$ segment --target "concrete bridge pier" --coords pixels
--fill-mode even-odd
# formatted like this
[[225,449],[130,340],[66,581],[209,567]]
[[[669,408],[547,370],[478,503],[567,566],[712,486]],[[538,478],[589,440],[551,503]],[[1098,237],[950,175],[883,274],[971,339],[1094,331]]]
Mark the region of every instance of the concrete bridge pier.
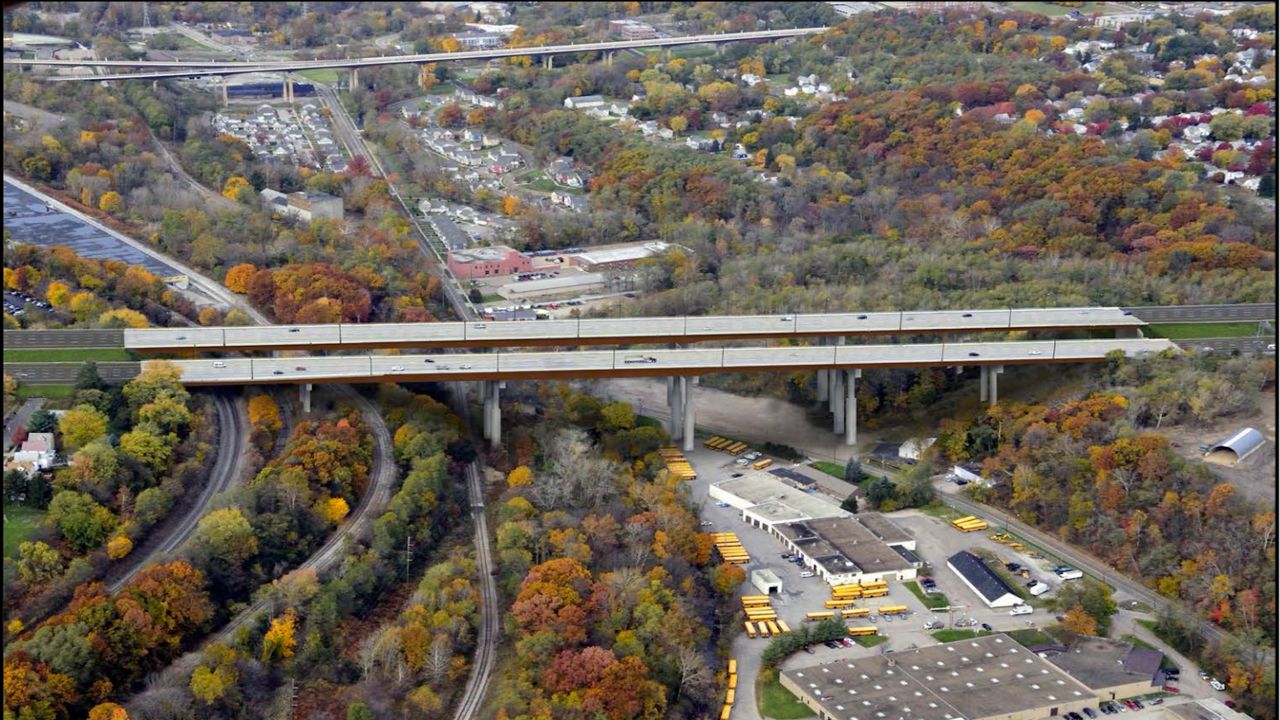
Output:
[[220,84],[222,100],[224,106],[229,104],[228,82],[227,77],[226,75],[220,76]]
[[285,102],[292,104],[294,100],[293,91],[293,83],[289,73],[284,73],[282,77],[282,97]]
[[857,441],[856,388],[856,381],[862,377],[862,369],[844,370],[846,391],[844,412],[845,418],[845,444],[851,446],[856,445]]
[[986,400],[988,396],[987,386],[988,382],[987,366],[979,366],[980,374],[980,403]]
[[685,378],[677,376],[667,378],[668,390],[668,401],[671,420],[669,433],[673,440],[682,435],[684,426],[686,390],[683,382]]
[[613,66],[616,53],[616,51],[607,51],[603,54],[603,58],[605,66],[609,67]]
[[544,70],[549,71],[553,69],[553,57],[550,55],[544,55],[543,58],[543,64]]
[[997,376],[1005,371],[1003,366],[993,366],[986,368],[989,375],[989,406],[995,406],[997,402]]
[[693,451],[694,447],[695,414],[693,398],[693,386],[697,384],[697,377],[680,377],[681,401],[683,412],[682,431],[683,429],[682,448],[685,452]]
[[309,414],[311,411],[311,397],[313,386],[311,383],[299,384],[299,393],[300,401],[302,405],[304,414]]
[[846,397],[845,384],[845,371],[837,369],[833,371],[834,382],[832,389],[831,398],[834,409],[833,432],[840,435],[845,432]]
[[358,68],[353,67],[351,70],[349,89],[353,91],[357,87],[359,83],[358,74]]
[[492,393],[490,387],[493,381],[480,381],[480,397],[483,401],[482,420],[482,438],[488,440],[491,436],[491,430],[490,425],[492,417],[491,406]]
[[505,386],[505,381],[488,381],[485,393],[485,404],[484,408],[486,437],[490,440],[490,446],[495,448],[500,446],[501,438],[500,390]]

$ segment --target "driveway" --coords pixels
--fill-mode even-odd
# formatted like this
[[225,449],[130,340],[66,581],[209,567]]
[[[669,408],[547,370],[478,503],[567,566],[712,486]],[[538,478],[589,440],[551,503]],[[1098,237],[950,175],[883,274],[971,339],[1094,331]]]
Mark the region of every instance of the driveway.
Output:
[[32,398],[24,402],[5,423],[4,428],[3,450],[6,454],[12,446],[11,438],[18,426],[26,427],[29,423],[31,416],[44,405],[45,398]]

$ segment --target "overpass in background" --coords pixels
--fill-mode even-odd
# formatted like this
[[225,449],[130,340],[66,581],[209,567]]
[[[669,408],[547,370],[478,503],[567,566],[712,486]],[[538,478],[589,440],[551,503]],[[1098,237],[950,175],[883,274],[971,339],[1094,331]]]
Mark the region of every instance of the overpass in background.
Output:
[[783,40],[818,34],[827,31],[827,27],[786,29],[698,35],[640,40],[596,42],[530,47],[341,59],[286,62],[242,62],[155,61],[11,59],[4,62],[30,66],[158,68],[154,71],[119,74],[49,77],[50,81],[103,81],[133,79],[152,80],[265,72],[290,72],[315,69],[348,69],[355,73],[361,68],[394,65],[501,59],[515,57],[541,57],[548,68],[556,55],[600,52],[610,64],[616,52],[644,48],[670,48],[688,45],[709,44],[717,45],[730,42]]
[[209,359],[143,362],[142,370],[155,363],[172,362],[182,373],[182,383],[189,386],[265,384],[298,384],[304,409],[309,411],[311,389],[314,383],[352,383],[481,381],[484,401],[484,436],[496,446],[501,439],[500,391],[507,380],[639,377],[666,376],[672,420],[671,435],[681,436],[685,450],[693,448],[694,422],[691,394],[698,376],[708,373],[819,370],[818,399],[827,402],[834,417],[833,430],[851,445],[856,443],[856,382],[866,368],[980,366],[980,399],[996,404],[997,383],[1005,365],[1059,363],[1103,362],[1110,352],[1120,351],[1129,356],[1176,349],[1172,341],[1160,339],[1081,340],[787,347],[595,350],[554,352],[514,352],[424,355],[378,355]]
[[691,316],[548,320],[521,322],[478,322],[331,324],[280,326],[127,329],[123,331],[123,347],[137,352],[280,350],[321,350],[404,347],[471,347],[678,343],[717,340],[772,339],[900,334],[927,334],[1047,330],[1138,329],[1146,323],[1121,308],[1091,308],[998,309],[736,316]]

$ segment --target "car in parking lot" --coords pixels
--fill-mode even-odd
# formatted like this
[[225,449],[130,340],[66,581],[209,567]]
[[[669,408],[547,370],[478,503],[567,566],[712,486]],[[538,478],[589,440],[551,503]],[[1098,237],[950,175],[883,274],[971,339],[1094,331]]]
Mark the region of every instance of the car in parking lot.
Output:
[[839,641],[841,646],[848,648],[854,646],[854,642],[848,638],[843,638]]
[[711,526],[712,526],[714,522],[707,520],[700,522],[700,526],[704,527]]
[[1209,683],[1214,690],[1221,691],[1225,690],[1225,685],[1216,678],[1212,678]]
[[834,649],[838,649],[840,646],[834,641],[828,641],[824,643],[827,648]]
[[809,578],[814,577],[815,573],[813,571],[807,570],[800,573],[800,577],[805,578]]
[[943,623],[938,620],[930,620],[923,623],[923,629],[928,630],[939,629],[943,627]]
[[1065,717],[1069,720],[1083,720],[1082,716],[1073,711],[1066,713]]
[[981,623],[981,626],[980,624],[981,629],[985,631],[990,632],[992,631],[992,627],[987,623]]
[[1092,708],[1086,707],[1081,710],[1087,717],[1091,719],[1096,717],[1096,712]]

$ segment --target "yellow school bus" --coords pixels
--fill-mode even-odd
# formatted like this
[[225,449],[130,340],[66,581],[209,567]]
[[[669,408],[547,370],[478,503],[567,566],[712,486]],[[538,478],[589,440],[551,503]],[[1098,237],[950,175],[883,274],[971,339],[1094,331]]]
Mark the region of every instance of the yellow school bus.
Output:
[[848,628],[848,634],[851,636],[863,636],[878,635],[878,628],[874,626],[862,626],[860,627],[852,627]]
[[744,623],[744,626],[748,636],[751,639],[755,639],[757,635],[753,622],[748,621]]
[[779,627],[776,623],[774,618],[768,621],[768,625],[770,632],[773,636],[781,635],[781,631]]
[[769,630],[765,621],[761,620],[757,622],[757,632],[761,638],[767,638],[771,637]]
[[899,606],[883,606],[877,609],[881,615],[896,615],[905,613],[908,609],[907,606]]
[[737,668],[736,659],[728,659],[728,674],[732,675],[737,673]]
[[870,614],[870,608],[849,608],[842,611],[843,618],[849,618],[864,617]]
[[806,614],[805,621],[810,622],[810,621],[814,622],[834,618],[834,611],[822,611],[820,612],[810,612]]
[[732,706],[735,700],[736,690],[730,690],[727,691],[725,702],[725,706]]
[[723,706],[722,711],[720,715],[720,720],[730,720],[730,715],[732,706],[728,704]]
[[779,618],[776,622],[782,634],[787,634],[791,633],[791,630],[787,624]]
[[733,674],[728,676],[728,690],[736,690],[737,680],[737,674]]
[[838,599],[836,600],[829,600],[824,602],[824,607],[831,609],[840,609],[854,605],[855,599]]
[[760,460],[759,460],[752,464],[752,468],[756,470],[762,470],[773,464],[773,460],[769,458],[765,458]]

